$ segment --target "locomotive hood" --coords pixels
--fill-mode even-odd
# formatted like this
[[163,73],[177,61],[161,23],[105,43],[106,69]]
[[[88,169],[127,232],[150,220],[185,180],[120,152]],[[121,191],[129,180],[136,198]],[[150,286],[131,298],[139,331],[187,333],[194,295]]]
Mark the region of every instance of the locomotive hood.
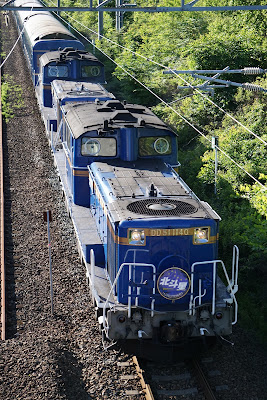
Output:
[[182,180],[171,168],[160,161],[156,162],[154,159],[153,165],[148,160],[145,164],[142,160],[142,168],[138,168],[138,161],[134,166],[130,167],[126,162],[124,166],[108,163],[104,163],[96,162],[91,164],[90,168],[92,174],[101,185],[100,190],[114,222],[119,222],[125,220],[138,220],[160,218],[207,219],[220,220],[218,214],[206,203],[198,199],[190,189],[186,186]]

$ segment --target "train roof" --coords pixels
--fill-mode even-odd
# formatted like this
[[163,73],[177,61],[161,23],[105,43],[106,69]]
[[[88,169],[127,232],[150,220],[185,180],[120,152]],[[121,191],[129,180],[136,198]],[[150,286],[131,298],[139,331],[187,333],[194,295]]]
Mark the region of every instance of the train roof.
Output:
[[103,63],[98,60],[93,54],[88,52],[84,50],[75,49],[73,48],[67,47],[63,49],[58,49],[57,51],[53,51],[44,53],[40,58],[40,63],[45,66],[46,65],[52,62],[58,62],[56,63],[67,61],[74,59],[81,60],[90,61],[99,65],[104,66]]
[[83,98],[89,97],[96,98],[108,98],[115,99],[114,95],[106,90],[102,85],[94,83],[88,82],[64,81],[66,80],[54,80],[51,84],[53,88],[56,93],[56,96],[59,100],[76,97]]
[[171,131],[172,130],[149,109],[143,106],[128,103],[124,104],[117,100],[108,100],[103,103],[97,101],[93,103],[77,104],[64,106],[65,116],[74,137],[76,139],[88,131],[99,130],[117,129],[124,127],[139,127],[154,128]]
[[22,6],[27,7],[32,7],[33,9],[30,11],[15,11],[18,13],[22,23],[25,23],[25,29],[32,43],[39,40],[54,39],[75,39],[77,40],[75,36],[60,22],[50,13],[46,11],[35,11],[34,12],[34,7],[44,7],[39,1],[35,0],[15,0],[14,5],[18,7]]
[[[91,164],[90,169],[98,179],[102,186],[106,186],[106,190],[102,191],[109,198],[105,198],[108,207],[114,221],[125,219],[140,219],[169,217],[185,219],[207,219],[220,220],[218,214],[212,209],[208,203],[199,200],[196,196],[178,175],[171,174],[170,167],[166,165],[163,160],[147,160],[137,161],[134,166],[130,166],[127,162],[113,160],[107,163],[101,162],[95,162]],[[152,184],[158,195],[151,198],[149,194]],[[109,201],[112,197],[113,201]]]

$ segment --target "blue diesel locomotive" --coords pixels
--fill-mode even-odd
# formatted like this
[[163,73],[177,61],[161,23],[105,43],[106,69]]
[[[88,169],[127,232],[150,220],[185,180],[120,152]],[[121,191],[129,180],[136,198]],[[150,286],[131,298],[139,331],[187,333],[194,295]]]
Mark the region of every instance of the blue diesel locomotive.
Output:
[[[47,51],[39,59],[39,70],[30,62],[31,73],[39,75],[35,82],[37,98],[65,196],[66,206],[74,224],[80,257],[86,268],[86,273],[101,332],[111,345],[122,344],[140,355],[151,358],[155,344],[162,355],[179,353],[185,342],[193,343],[200,338],[210,338],[230,334],[237,319],[237,304],[236,299],[238,267],[238,248],[234,246],[231,280],[229,279],[224,263],[218,259],[218,226],[220,217],[207,203],[199,200],[177,173],[177,135],[146,107],[119,101],[103,88],[103,65],[96,59],[84,54],[82,58],[94,72],[97,67],[99,82],[93,72],[85,77],[81,73],[84,65],[81,61],[79,41],[66,58],[61,56],[62,50],[55,50],[56,44],[46,44]],[[51,100],[45,101],[45,82],[49,65],[57,71],[49,83]],[[66,77],[57,68],[67,63],[70,72],[72,63],[76,64],[76,71]],[[34,44],[29,54],[34,54]],[[26,23],[24,42],[27,38]],[[51,37],[50,41],[58,40]]]

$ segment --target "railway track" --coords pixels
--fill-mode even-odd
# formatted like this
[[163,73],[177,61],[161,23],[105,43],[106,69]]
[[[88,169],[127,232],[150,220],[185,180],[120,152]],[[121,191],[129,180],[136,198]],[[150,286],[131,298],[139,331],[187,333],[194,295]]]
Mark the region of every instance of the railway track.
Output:
[[[131,363],[122,363],[124,366],[134,364],[136,369],[136,373],[139,379],[142,390],[141,391],[135,390],[126,391],[125,394],[131,398],[131,396],[141,396],[147,400],[164,400],[185,398],[189,399],[192,397],[197,400],[216,400],[215,394],[208,381],[201,365],[198,360],[194,360],[186,362],[181,362],[171,365],[165,365],[147,362],[139,362],[137,358],[133,357]],[[130,375],[125,377],[128,379],[134,379],[134,375]]]
[[[89,295],[84,284],[83,270],[77,261],[78,255],[72,235],[72,228],[59,200],[60,192],[57,178],[51,165],[50,155],[46,147],[47,143],[43,138],[42,126],[35,114],[34,97],[31,93],[29,79],[24,83],[22,75],[22,62],[16,53],[7,65],[5,73],[13,74],[12,79],[24,88],[26,106],[9,125],[4,147],[10,150],[9,158],[4,159],[5,166],[10,166],[11,170],[5,173],[5,190],[10,186],[9,191],[5,192],[6,204],[6,272],[7,291],[11,282],[11,290],[7,294],[7,336],[10,340],[1,343],[0,377],[1,383],[0,399],[16,399],[19,393],[21,399],[38,398],[86,399],[90,398],[105,400],[125,399],[130,400],[167,400],[167,396],[157,394],[159,390],[180,390],[182,381],[171,382],[171,387],[164,389],[162,381],[151,379],[151,375],[171,375],[175,373],[175,368],[156,370],[156,366],[135,365],[135,359],[127,361],[123,358],[118,364],[114,360],[117,354],[104,352],[98,333],[98,327],[93,318],[93,308],[87,304]],[[220,351],[214,362],[202,361],[201,367],[215,391],[221,379],[225,382],[228,378],[229,391],[216,391],[216,400],[265,399],[263,359],[258,356],[253,363],[254,354],[248,342],[241,338],[237,338],[237,344],[232,352]],[[47,256],[47,242],[46,231],[41,221],[43,211],[50,206],[57,221],[53,226],[53,260],[56,300],[56,315],[53,320],[50,316],[50,305],[48,293]],[[207,398],[197,380],[189,365],[187,373],[194,375],[194,387],[199,391],[192,395],[172,396],[172,399],[190,398],[198,400]],[[7,54],[9,41],[13,45],[17,36],[10,39],[13,30],[12,25],[3,37],[4,50]],[[218,377],[215,364],[220,364],[222,371],[222,378]],[[187,365],[179,365],[176,370],[178,375],[179,369],[187,369]],[[28,197],[33,186],[36,192]],[[24,156],[18,158],[14,149]],[[16,207],[12,212],[11,205]],[[32,117],[32,122],[27,122]]]
[[5,311],[6,307],[5,306],[5,273],[4,250],[4,195],[3,172],[3,138],[2,133],[3,135],[2,124],[2,109],[1,86],[1,69],[0,72],[0,208],[1,206],[0,215],[0,242],[1,276],[1,340],[5,340],[6,336],[5,327],[6,329]]

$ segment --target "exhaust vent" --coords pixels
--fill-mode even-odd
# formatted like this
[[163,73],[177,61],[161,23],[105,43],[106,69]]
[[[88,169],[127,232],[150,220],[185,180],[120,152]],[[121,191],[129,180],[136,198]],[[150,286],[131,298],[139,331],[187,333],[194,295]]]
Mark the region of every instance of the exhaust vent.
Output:
[[186,215],[195,213],[199,210],[191,204],[177,200],[167,199],[162,198],[162,199],[156,198],[158,199],[147,199],[134,202],[127,205],[127,209],[131,212],[138,214],[153,215],[159,216],[170,215],[175,216]]

